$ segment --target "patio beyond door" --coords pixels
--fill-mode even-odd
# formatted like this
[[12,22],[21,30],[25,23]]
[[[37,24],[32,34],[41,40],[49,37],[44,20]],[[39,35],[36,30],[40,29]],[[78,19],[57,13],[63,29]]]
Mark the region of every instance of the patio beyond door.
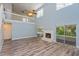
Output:
[[76,43],[76,25],[72,24],[73,25],[68,25],[60,26],[56,27],[56,41],[59,42],[66,44],[74,45],[75,47]]

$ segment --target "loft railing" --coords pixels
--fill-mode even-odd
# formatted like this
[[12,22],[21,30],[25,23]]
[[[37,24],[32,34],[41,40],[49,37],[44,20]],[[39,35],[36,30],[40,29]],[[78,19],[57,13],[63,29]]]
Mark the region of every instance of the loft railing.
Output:
[[4,18],[5,19],[13,20],[25,22],[34,23],[35,21],[35,17],[29,17],[22,15],[18,14],[5,11],[3,12]]
[[4,15],[5,19],[8,19],[21,21],[22,21],[24,17],[25,18],[28,19],[26,18],[28,17],[17,14],[9,12],[4,11]]

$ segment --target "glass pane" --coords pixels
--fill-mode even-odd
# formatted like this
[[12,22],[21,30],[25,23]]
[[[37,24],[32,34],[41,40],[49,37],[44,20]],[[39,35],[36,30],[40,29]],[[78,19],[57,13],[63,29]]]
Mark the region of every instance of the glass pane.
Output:
[[62,26],[60,26],[56,28],[56,34],[59,35],[64,35],[64,27]]
[[65,37],[64,32],[64,26],[58,26],[56,29],[56,38],[57,42],[65,43],[64,42]]
[[37,13],[37,18],[44,16],[43,15],[43,11],[44,13],[43,9],[44,8],[40,9]]
[[76,25],[66,25],[65,28],[65,43],[67,44],[76,45]]
[[65,35],[72,37],[76,37],[76,25],[66,25],[65,28]]

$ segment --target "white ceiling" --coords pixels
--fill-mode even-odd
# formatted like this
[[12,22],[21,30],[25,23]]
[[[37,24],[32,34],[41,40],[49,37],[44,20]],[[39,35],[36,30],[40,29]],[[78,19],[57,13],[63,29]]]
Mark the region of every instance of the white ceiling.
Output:
[[27,10],[36,10],[42,6],[44,4],[42,3],[14,3],[13,5],[13,9],[16,10],[22,11]]

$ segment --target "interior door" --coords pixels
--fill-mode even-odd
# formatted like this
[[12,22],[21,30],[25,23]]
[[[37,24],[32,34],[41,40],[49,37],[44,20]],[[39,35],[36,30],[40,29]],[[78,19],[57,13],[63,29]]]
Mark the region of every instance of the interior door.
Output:
[[12,38],[12,24],[11,23],[7,23],[7,22],[3,24],[3,38],[4,40],[8,40]]

